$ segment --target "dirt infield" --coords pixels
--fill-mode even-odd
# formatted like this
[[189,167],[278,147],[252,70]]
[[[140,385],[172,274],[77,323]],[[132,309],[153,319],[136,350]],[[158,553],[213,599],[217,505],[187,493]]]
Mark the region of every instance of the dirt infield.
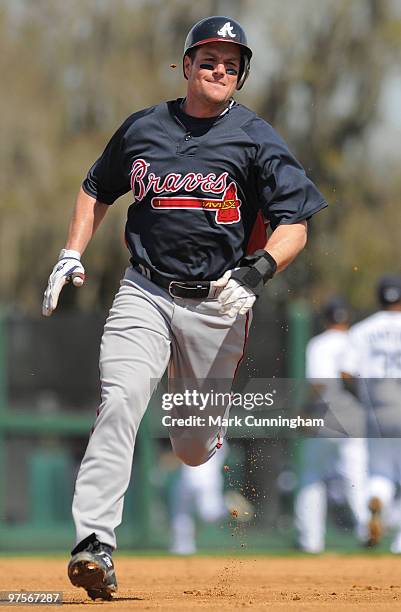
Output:
[[[30,590],[63,591],[64,601],[63,610],[79,610],[81,605],[124,610],[240,610],[247,608],[254,610],[298,610],[302,611],[341,610],[379,611],[401,610],[401,558],[385,556],[351,556],[329,555],[317,558],[249,557],[238,558],[220,557],[197,557],[189,558],[163,557],[127,557],[115,555],[116,566],[119,583],[119,592],[112,602],[91,602],[83,591],[71,586],[66,576],[66,561],[62,559],[26,558],[0,558],[1,590]],[[33,605],[25,606],[20,605],[17,610],[32,609]]]

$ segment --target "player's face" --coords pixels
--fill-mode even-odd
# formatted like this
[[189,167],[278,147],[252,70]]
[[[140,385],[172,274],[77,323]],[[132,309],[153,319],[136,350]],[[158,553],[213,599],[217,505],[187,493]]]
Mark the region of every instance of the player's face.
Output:
[[226,103],[232,96],[236,88],[240,65],[241,54],[239,46],[231,43],[222,42],[209,43],[198,48],[192,61],[187,55],[184,60],[185,73],[188,79],[187,99],[195,99],[198,103],[217,108],[224,107]]

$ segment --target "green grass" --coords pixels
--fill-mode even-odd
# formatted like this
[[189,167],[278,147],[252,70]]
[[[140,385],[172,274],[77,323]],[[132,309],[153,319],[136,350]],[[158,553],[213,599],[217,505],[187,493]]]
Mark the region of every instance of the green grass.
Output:
[[[295,532],[291,527],[285,530],[269,529],[238,524],[231,521],[218,526],[214,525],[205,525],[199,526],[197,537],[199,549],[198,556],[227,556],[236,557],[263,556],[308,557],[311,555],[296,550],[294,546],[295,540]],[[0,528],[0,557],[16,556],[21,557],[31,556],[61,558],[67,558],[74,544],[72,526],[51,527],[15,526]],[[146,546],[131,529],[120,528],[118,532],[119,556],[170,556],[168,549],[168,532],[152,531],[151,540]],[[387,535],[376,549],[367,549],[360,546],[350,530],[340,529],[331,525],[328,530],[326,542],[326,552],[330,554],[377,556],[389,554],[391,535]]]

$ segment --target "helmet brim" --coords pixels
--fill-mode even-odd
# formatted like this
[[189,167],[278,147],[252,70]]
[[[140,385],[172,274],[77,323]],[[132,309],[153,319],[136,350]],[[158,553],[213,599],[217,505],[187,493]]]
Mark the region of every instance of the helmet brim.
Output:
[[219,37],[212,37],[214,38],[209,38],[198,41],[186,49],[185,55],[192,49],[209,43],[216,42],[226,42],[234,44],[240,47],[247,55],[250,60],[252,56],[252,52],[250,48],[242,43],[235,41]]

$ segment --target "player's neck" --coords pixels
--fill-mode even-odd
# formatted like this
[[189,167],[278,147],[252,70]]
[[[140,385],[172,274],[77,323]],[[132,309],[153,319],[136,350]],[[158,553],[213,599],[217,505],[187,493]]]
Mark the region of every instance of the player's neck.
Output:
[[397,303],[389,305],[383,308],[383,310],[393,312],[400,312],[401,310],[401,302],[397,302]]
[[217,117],[223,113],[227,111],[232,101],[230,100],[221,104],[208,104],[193,97],[189,95],[184,99],[181,106],[183,111],[190,116],[198,118],[208,118]]
[[327,328],[330,330],[343,331],[347,331],[349,327],[350,326],[346,323],[338,323],[336,324],[332,324]]

